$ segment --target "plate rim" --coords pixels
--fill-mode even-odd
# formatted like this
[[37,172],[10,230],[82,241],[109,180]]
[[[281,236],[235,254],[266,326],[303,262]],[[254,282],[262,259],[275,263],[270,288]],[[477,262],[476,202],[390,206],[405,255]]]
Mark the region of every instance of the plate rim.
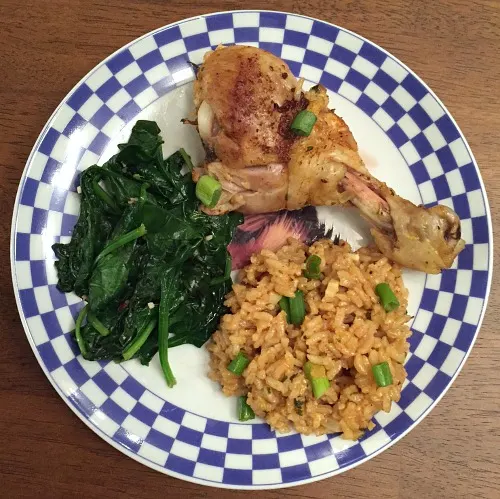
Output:
[[[169,476],[192,483],[211,487],[238,490],[268,490],[285,488],[312,483],[338,475],[358,466],[377,456],[391,447],[419,425],[437,405],[452,386],[472,351],[482,326],[488,304],[492,285],[494,245],[491,209],[486,189],[477,160],[464,134],[449,110],[428,84],[414,71],[397,57],[380,45],[353,31],[333,23],[315,17],[287,11],[264,9],[238,9],[205,13],[178,20],[151,30],[123,45],[93,66],[65,95],[48,118],[36,139],[23,168],[14,202],[11,226],[10,243],[11,276],[16,304],[24,331],[35,357],[47,378],[60,397],[76,416],[90,429],[106,442],[125,455],[146,466]],[[291,482],[283,482],[274,484],[238,485],[212,481],[182,474],[162,466],[131,451],[111,438],[75,407],[57,385],[43,362],[29,331],[27,321],[22,309],[17,280],[14,250],[18,211],[22,189],[28,173],[27,166],[31,163],[41,141],[60,109],[81,84],[96,70],[120,52],[141,40],[149,37],[158,32],[190,21],[224,14],[247,13],[262,13],[262,12],[298,17],[328,25],[350,34],[376,47],[387,56],[396,61],[419,81],[445,111],[453,124],[457,129],[471,159],[478,177],[481,193],[484,200],[488,231],[488,278],[482,310],[470,345],[456,371],[445,388],[413,424],[376,451],[350,464],[316,476]]]

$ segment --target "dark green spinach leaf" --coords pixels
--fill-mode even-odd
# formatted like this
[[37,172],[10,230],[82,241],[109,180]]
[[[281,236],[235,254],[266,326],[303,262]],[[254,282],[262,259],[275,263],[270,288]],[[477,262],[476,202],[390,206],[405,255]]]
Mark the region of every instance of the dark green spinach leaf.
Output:
[[[215,330],[221,315],[226,312],[223,302],[231,284],[226,275],[228,256],[227,247],[242,216],[234,213],[221,216],[208,216],[199,211],[194,184],[186,167],[185,152],[176,152],[164,161],[161,151],[162,140],[158,126],[154,122],[138,121],[134,127],[128,142],[119,146],[120,152],[108,160],[102,167],[92,166],[81,175],[81,212],[70,243],[54,245],[59,280],[58,287],[63,291],[74,291],[80,296],[88,297],[88,312],[102,323],[106,331],[105,337],[89,323],[79,329],[79,336],[85,349],[85,357],[90,360],[111,359],[122,362],[124,353],[147,365],[161,346],[163,368],[170,386],[175,381],[168,365],[167,348],[187,343],[201,347]],[[145,236],[117,247],[136,227],[141,227]],[[160,327],[169,337],[157,338]],[[97,258],[105,247],[108,254]]]

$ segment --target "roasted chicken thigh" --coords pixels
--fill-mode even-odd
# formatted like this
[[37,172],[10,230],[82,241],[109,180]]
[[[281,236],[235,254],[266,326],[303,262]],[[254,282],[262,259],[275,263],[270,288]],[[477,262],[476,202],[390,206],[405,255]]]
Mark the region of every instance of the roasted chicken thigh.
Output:
[[[198,129],[207,151],[207,162],[193,172],[194,181],[205,173],[215,177],[222,184],[222,196],[214,208],[206,209],[207,213],[220,214],[235,210],[247,214],[299,209],[309,205],[322,206],[354,204],[373,225],[371,231],[377,246],[386,256],[404,266],[430,273],[437,273],[450,266],[465,244],[461,238],[459,217],[446,206],[423,207],[415,205],[399,196],[385,184],[370,175],[359,154],[357,144],[345,122],[328,107],[328,95],[322,85],[303,92],[301,81],[296,79],[284,61],[270,53],[253,47],[221,47],[207,54],[197,73],[194,90]],[[296,135],[289,129],[294,117],[302,110],[311,111],[318,118],[310,134],[302,137]]]

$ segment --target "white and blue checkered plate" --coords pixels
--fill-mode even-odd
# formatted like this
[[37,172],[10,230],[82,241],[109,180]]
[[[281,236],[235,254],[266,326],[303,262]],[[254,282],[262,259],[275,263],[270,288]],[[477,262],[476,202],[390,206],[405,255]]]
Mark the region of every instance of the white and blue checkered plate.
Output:
[[[92,430],[127,455],[155,469],[185,480],[213,486],[240,488],[270,488],[299,484],[332,476],[369,459],[394,443],[421,421],[448,389],[470,352],[483,317],[491,280],[493,250],[490,213],[484,187],[472,153],[455,121],[433,92],[408,68],[384,50],[354,33],[318,20],[279,12],[239,11],[197,17],[161,28],[129,44],[98,65],[70,92],[46,124],[33,149],[20,183],[12,227],[12,263],[13,281],[21,318],[36,358],[60,396]],[[207,351],[187,345],[174,349],[171,356],[178,383],[174,389],[166,388],[157,359],[147,368],[134,361],[121,364],[83,361],[70,335],[81,302],[75,295],[59,293],[51,245],[58,241],[68,241],[80,207],[75,185],[82,170],[109,157],[139,117],[158,121],[166,142],[165,155],[183,146],[199,161],[202,157],[201,143],[192,128],[179,123],[192,110],[191,95],[194,73],[188,61],[200,63],[204,53],[220,44],[257,45],[285,59],[295,75],[328,88],[332,107],[346,120],[359,144],[361,155],[374,174],[413,202],[430,206],[438,202],[454,208],[462,220],[462,234],[467,244],[451,269],[433,276],[409,271],[404,274],[410,293],[409,313],[415,316],[412,326],[411,351],[406,363],[408,375],[400,401],[389,412],[375,415],[376,428],[357,442],[343,441],[337,434],[319,437],[274,433],[261,420],[242,424],[235,419],[235,402],[222,396],[219,386],[207,379]],[[318,217],[355,246],[366,240],[368,233],[360,219],[337,209],[318,209]]]

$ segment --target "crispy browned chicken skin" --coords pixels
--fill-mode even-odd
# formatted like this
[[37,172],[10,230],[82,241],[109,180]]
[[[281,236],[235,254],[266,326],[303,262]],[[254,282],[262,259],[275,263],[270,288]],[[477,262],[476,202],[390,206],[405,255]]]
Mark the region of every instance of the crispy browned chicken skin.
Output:
[[[308,205],[324,206],[350,203],[356,206],[373,225],[371,232],[378,247],[387,257],[405,266],[429,273],[438,273],[444,268],[449,268],[465,244],[460,235],[460,221],[456,213],[444,206],[425,207],[417,206],[395,194],[393,190],[369,174],[359,154],[357,145],[346,123],[328,108],[328,97],[324,88],[319,86],[302,93],[301,84],[282,60],[268,52],[253,47],[234,46],[220,48],[207,54],[197,74],[194,91],[198,128],[207,150],[209,161],[193,173],[194,180],[207,173],[217,178],[224,189],[219,203],[207,213],[219,214],[235,210],[247,214],[298,209]],[[317,121],[309,137],[297,137],[290,132],[290,123],[299,111],[307,108],[317,116]]]

